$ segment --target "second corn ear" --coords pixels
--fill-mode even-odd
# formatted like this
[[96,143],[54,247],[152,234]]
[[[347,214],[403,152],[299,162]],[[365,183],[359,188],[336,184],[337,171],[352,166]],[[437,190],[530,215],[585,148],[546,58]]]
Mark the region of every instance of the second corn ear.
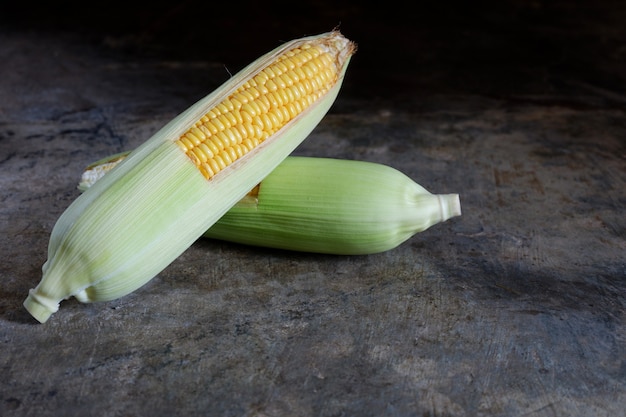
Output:
[[[362,161],[290,156],[204,233],[204,237],[263,247],[309,252],[343,255],[357,255],[377,253],[393,249],[414,235],[451,218],[462,215],[459,194],[433,194],[401,172],[387,165]],[[125,154],[117,154],[94,163],[82,175],[79,189],[85,190],[123,158]]]

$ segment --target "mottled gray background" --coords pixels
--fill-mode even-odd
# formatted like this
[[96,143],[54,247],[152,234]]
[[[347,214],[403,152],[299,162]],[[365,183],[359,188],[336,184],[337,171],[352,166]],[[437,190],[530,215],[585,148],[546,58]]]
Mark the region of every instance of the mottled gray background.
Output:
[[[3,3],[0,7],[0,415],[5,416],[567,416],[622,416],[626,407],[625,316],[626,264],[626,3],[618,1],[505,1],[399,3],[265,2],[153,2],[150,7],[130,1],[95,2]],[[36,323],[21,306],[28,290],[38,283],[50,232],[57,218],[77,195],[76,184],[85,165],[106,155],[136,147],[171,118],[222,83],[232,73],[283,41],[337,27],[360,45],[335,107],[295,153],[372,161],[395,166],[435,193],[460,192],[463,215],[427,230],[387,253],[351,257],[295,253],[200,240],[146,286],[116,301],[86,305],[70,299],[43,325]]]

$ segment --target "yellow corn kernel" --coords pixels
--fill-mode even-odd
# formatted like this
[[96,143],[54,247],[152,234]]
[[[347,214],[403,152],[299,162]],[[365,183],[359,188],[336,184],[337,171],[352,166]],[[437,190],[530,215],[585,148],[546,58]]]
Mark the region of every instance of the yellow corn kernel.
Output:
[[[272,135],[320,97],[327,93],[339,76],[339,68],[333,64],[334,57],[320,45],[305,44],[282,55],[253,78],[249,80],[203,116],[175,142],[194,163],[205,177],[209,179]],[[240,126],[245,126],[243,136]]]

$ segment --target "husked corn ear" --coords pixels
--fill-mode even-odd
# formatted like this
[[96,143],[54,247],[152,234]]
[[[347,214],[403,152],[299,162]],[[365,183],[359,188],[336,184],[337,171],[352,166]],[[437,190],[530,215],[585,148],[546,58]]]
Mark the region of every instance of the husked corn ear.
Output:
[[[205,237],[252,245],[292,250],[345,255],[369,254],[393,249],[417,233],[446,220],[461,215],[459,194],[432,194],[401,172],[389,166],[369,162],[321,158],[289,156],[205,233]],[[89,187],[103,172],[93,170],[105,164],[96,164],[85,171],[81,180],[81,188]]]
[[181,254],[231,207],[270,172],[307,137],[334,102],[355,45],[336,31],[288,42],[253,62],[219,88],[176,117],[74,201],[60,217],[52,232],[41,282],[29,294],[23,305],[39,322],[44,322],[56,311],[61,300],[74,296],[81,302],[112,300],[134,291],[151,279]]

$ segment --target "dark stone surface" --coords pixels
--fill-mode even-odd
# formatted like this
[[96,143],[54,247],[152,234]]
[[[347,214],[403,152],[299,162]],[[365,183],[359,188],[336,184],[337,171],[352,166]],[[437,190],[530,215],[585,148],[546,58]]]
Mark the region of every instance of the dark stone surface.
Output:
[[[150,416],[165,415],[264,416],[619,416],[626,406],[626,278],[626,121],[626,6],[619,1],[424,3],[410,10],[393,2],[374,7],[344,3],[294,6],[290,3],[221,4],[211,13],[208,4],[155,2],[149,10],[126,2],[88,3],[56,2],[37,8],[25,3],[0,5],[0,245],[0,415],[5,416]],[[75,187],[83,166],[108,154],[135,147],[182,110],[223,82],[233,72],[284,40],[328,30],[337,25],[360,46],[335,107],[295,153],[375,161],[396,167],[435,193],[460,192],[463,215],[425,231],[389,253],[350,257],[303,254],[201,240],[142,289],[110,303],[84,304],[68,299],[45,325],[36,324],[20,304],[39,280],[51,230],[57,218],[78,194]]]

